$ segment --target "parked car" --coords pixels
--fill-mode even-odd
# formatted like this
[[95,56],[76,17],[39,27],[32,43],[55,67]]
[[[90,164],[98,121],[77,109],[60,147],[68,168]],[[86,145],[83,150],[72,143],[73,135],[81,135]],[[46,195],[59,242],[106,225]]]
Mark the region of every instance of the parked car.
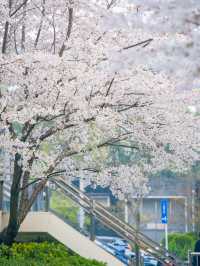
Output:
[[98,238],[98,242],[100,242],[102,247],[109,252],[119,259],[121,261],[127,265],[129,264],[129,261],[135,257],[135,253],[131,251],[131,248],[128,242],[125,240],[118,238],[114,237],[113,239],[111,238],[106,238],[105,236],[105,239],[101,238]]
[[[99,238],[98,241],[96,239],[97,244],[98,244],[106,250],[112,254],[116,257],[121,261],[127,265],[129,265],[129,263],[130,261],[135,259],[135,254],[132,250],[129,244],[126,240],[119,238],[106,238],[106,236],[104,240],[104,238]],[[154,257],[148,255],[144,252],[141,252],[142,259],[144,262],[144,266],[157,266],[157,260],[153,258]]]
[[157,266],[157,260],[154,258],[150,256],[146,255],[145,254],[143,259],[144,261],[144,266]]

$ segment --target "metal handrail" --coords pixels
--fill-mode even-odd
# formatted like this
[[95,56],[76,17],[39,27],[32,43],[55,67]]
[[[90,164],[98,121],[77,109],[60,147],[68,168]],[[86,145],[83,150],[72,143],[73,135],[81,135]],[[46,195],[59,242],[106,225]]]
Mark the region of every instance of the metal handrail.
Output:
[[[140,237],[145,239],[145,240],[149,242],[153,245],[156,246],[156,250],[161,248],[158,244],[158,243],[154,241],[147,236],[142,233],[137,231],[133,226],[131,226],[127,223],[126,223],[118,218],[112,214],[101,204],[97,202],[95,202],[96,211],[98,208],[102,215],[103,213],[103,211],[106,215],[107,218],[109,216],[112,220],[113,221],[114,219],[115,223],[121,224],[119,225],[122,226],[127,230],[125,231],[130,230],[130,233],[134,232],[136,234],[137,232],[137,236],[140,235]],[[82,191],[81,191],[74,187],[68,184],[64,181],[62,180],[58,180],[61,182],[65,185],[66,185],[71,189],[77,193],[84,195],[85,198],[87,198],[89,205],[91,201]],[[165,253],[169,253],[168,252],[165,248],[162,248],[163,251],[165,251]]]
[[82,191],[69,184],[61,178],[58,177],[51,180],[53,183],[80,205],[89,213],[92,211],[95,216],[98,220],[117,233],[122,237],[128,241],[132,243],[137,243],[141,249],[145,251],[166,265],[171,262],[176,266],[184,264],[173,255],[169,253],[166,249],[158,245],[158,243],[154,241],[142,233],[138,231],[133,227],[118,218],[112,214],[101,204],[91,199]]

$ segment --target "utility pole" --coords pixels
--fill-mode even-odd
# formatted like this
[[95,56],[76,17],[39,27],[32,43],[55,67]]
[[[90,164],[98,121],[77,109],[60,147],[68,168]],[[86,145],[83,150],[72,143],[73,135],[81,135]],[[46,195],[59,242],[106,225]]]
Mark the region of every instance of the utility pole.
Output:
[[195,212],[196,220],[195,218],[196,227],[195,225],[196,232],[199,232],[200,230],[199,218],[200,216],[200,181],[196,181],[195,186]]
[[4,210],[3,209],[3,180],[0,180],[0,211]]

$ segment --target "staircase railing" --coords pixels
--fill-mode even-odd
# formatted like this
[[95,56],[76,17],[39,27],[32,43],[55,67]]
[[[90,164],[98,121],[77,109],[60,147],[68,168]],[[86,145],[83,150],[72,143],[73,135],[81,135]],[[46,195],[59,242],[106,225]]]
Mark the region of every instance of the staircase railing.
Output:
[[85,209],[86,212],[95,216],[95,218],[108,227],[114,231],[123,238],[130,242],[131,244],[136,243],[140,246],[141,249],[157,259],[158,260],[165,265],[172,265],[177,266],[184,264],[172,254],[169,253],[165,248],[160,246],[159,244],[148,237],[142,233],[138,231],[133,227],[118,218],[112,214],[103,206],[99,203],[91,199],[83,192],[73,186],[69,184],[61,178],[57,177],[57,178],[51,180],[59,189],[78,204]]

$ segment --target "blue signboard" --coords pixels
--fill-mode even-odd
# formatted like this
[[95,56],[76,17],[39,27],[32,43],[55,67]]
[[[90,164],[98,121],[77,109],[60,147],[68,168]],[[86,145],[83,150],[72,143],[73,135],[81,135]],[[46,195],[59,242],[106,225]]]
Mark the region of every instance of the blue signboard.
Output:
[[167,199],[163,199],[162,201],[161,199],[161,220],[162,224],[167,224],[168,220],[167,213],[168,209],[167,211],[168,207],[168,201]]

